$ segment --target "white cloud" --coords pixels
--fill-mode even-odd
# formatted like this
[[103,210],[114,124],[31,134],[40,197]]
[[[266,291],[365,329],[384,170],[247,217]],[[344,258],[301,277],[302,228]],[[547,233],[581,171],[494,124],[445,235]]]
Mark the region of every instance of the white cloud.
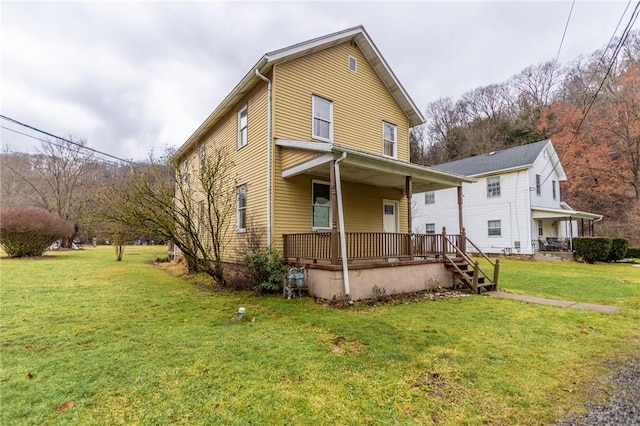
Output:
[[[264,53],[362,23],[420,109],[443,95],[456,98],[477,86],[503,81],[525,67],[555,58],[571,3],[565,2],[410,2],[294,3],[280,2],[78,3],[2,3],[2,82],[2,113],[57,134],[87,139],[92,147],[126,158],[143,158],[152,148],[161,149],[165,144],[180,145],[210,113]],[[627,3],[619,2],[580,2],[576,2],[560,59],[565,63],[580,54],[588,54],[607,43]],[[3,141],[15,142],[18,137],[2,131]]]

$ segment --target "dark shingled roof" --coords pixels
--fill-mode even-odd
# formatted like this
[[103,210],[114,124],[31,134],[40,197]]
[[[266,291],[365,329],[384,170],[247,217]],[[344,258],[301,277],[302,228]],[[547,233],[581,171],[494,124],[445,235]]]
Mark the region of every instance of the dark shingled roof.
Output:
[[432,166],[432,168],[442,171],[467,176],[473,176],[480,175],[491,172],[523,167],[532,165],[545,147],[551,141],[547,139],[542,141],[480,155]]

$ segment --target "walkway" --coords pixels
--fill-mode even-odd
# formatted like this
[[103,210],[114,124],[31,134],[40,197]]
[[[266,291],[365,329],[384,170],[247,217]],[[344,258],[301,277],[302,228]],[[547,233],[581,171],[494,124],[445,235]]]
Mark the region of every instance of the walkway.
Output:
[[544,298],[532,296],[513,294],[500,291],[489,291],[482,294],[492,297],[497,297],[504,298],[532,303],[562,307],[571,308],[601,312],[612,313],[618,312],[620,308],[612,306],[579,302]]

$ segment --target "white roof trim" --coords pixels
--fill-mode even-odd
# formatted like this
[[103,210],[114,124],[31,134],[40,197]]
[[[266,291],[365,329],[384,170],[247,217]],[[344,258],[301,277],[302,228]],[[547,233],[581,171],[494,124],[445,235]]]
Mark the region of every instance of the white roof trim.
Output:
[[579,219],[599,220],[603,218],[603,215],[596,214],[592,213],[573,210],[560,209],[544,208],[532,208],[532,218],[535,219],[553,218],[560,219],[564,218]]
[[331,162],[334,158],[334,155],[330,154],[326,154],[302,163],[282,171],[282,177],[287,178],[295,176],[301,174],[314,167]]
[[423,123],[425,119],[420,110],[409,96],[365,30],[363,26],[357,26],[348,29],[306,41],[265,54],[250,70],[219,105],[174,154],[173,159],[179,159],[197,141],[247,93],[253,86],[261,81],[255,74],[255,70],[259,70],[261,74],[265,75],[277,64],[336,45],[353,39],[408,118],[410,127]]

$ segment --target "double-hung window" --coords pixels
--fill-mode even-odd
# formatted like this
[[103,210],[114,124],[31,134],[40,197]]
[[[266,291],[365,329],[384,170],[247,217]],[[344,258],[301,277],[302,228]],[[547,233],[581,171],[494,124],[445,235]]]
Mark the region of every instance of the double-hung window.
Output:
[[499,197],[500,195],[500,178],[499,176],[497,177],[493,177],[487,178],[487,197]]
[[434,191],[427,191],[429,192],[425,192],[425,204],[434,204],[435,202],[435,195]]
[[552,180],[552,195],[554,200],[557,200],[557,182],[554,180]]
[[488,221],[488,236],[501,236],[501,221],[499,220],[492,220]]
[[397,158],[397,127],[394,125],[383,121],[383,155],[388,157]]
[[199,153],[200,169],[201,171],[204,170],[205,166],[206,156],[206,149],[204,144],[202,144],[199,149]]
[[537,195],[541,195],[541,175],[537,174],[535,175],[536,185],[536,193]]
[[312,229],[327,229],[331,228],[331,217],[330,194],[330,186],[326,182],[314,181],[312,183]]
[[332,142],[333,138],[333,103],[330,101],[317,96],[312,96],[312,104],[313,126],[312,134],[313,138],[329,142]]
[[248,144],[248,111],[247,106],[243,106],[238,113],[238,143],[237,148],[238,146],[238,150]]
[[241,186],[237,187],[237,203],[236,201],[237,209],[237,232],[246,232],[246,219],[247,197],[247,188],[245,184]]
[[425,224],[425,233],[428,234],[435,234],[435,223],[429,223]]
[[181,176],[182,184],[185,184],[185,186],[188,182],[188,161],[186,160],[184,160],[182,164],[182,172]]

